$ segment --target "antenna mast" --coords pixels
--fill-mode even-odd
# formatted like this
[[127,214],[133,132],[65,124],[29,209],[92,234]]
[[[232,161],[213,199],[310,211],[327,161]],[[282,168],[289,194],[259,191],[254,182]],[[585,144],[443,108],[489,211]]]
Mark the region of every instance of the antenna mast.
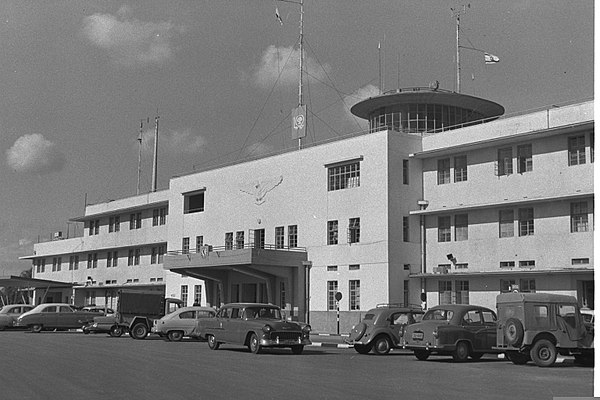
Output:
[[155,133],[153,165],[152,178],[152,187],[151,191],[156,193],[157,187],[157,179],[158,157],[158,152],[159,126],[159,122],[158,109],[155,118]]
[[143,124],[143,120],[144,119],[140,120],[140,129],[138,139],[139,150],[138,159],[137,181],[137,186],[136,195],[140,195],[140,190],[141,168],[142,146],[142,136]]
[[[300,27],[299,50],[299,76],[298,107],[303,107],[303,61],[304,57],[303,46],[303,0],[300,0],[299,4],[300,6]],[[298,148],[301,149],[302,147],[302,137],[298,137]],[[306,124],[306,119],[303,123]]]
[[457,73],[456,80],[456,92],[460,93],[460,14],[466,14],[466,8],[470,8],[470,4],[467,5],[463,5],[461,9],[451,8],[453,15],[456,19],[456,75]]

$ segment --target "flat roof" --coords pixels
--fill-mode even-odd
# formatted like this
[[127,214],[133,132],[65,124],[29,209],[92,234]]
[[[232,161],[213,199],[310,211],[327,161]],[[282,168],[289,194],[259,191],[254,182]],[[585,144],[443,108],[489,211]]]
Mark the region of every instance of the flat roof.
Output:
[[40,279],[31,278],[16,276],[0,276],[0,287],[9,287],[44,288],[48,287],[59,288],[69,288],[74,285],[73,283]]

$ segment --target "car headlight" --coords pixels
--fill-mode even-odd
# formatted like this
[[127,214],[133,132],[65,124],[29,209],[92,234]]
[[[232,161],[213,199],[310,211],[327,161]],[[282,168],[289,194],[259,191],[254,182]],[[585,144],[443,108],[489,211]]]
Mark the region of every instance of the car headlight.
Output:
[[269,325],[265,325],[266,326],[263,326],[262,330],[264,331],[262,332],[269,333],[272,329],[273,328]]
[[307,333],[311,332],[311,328],[312,329],[310,325],[306,324],[308,325],[303,326],[302,330]]

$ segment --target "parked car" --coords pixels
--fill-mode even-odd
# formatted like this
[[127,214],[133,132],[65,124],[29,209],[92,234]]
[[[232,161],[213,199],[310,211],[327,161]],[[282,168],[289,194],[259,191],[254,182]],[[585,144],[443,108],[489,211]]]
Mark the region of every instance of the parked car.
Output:
[[403,339],[403,347],[414,351],[415,356],[420,360],[426,360],[431,354],[446,355],[451,355],[455,361],[465,361],[470,357],[475,360],[480,359],[484,353],[498,353],[499,351],[492,349],[496,342],[496,324],[497,318],[494,311],[480,306],[470,305],[452,304],[454,305],[441,305],[433,307],[426,312],[421,322],[407,326]]
[[394,304],[379,304],[375,308],[368,310],[361,322],[353,326],[346,343],[351,344],[358,353],[363,354],[368,354],[371,350],[378,355],[384,355],[389,353],[392,348],[401,348],[403,335],[406,327],[418,321],[423,317],[424,311],[419,307],[406,307],[402,305]]
[[34,308],[35,307],[31,305],[19,304],[14,304],[12,305],[6,305],[0,309],[0,330],[2,330],[15,327],[16,321],[19,316],[24,313]]
[[21,315],[17,320],[17,326],[28,327],[33,332],[39,333],[44,329],[71,329],[80,328],[92,320],[98,314],[84,311],[75,311],[69,304],[63,303],[46,303],[37,306],[31,310]]
[[200,321],[209,318],[214,318],[216,314],[216,310],[210,307],[192,306],[181,308],[174,312],[163,317],[155,322],[155,324],[152,328],[152,332],[166,337],[171,341],[181,341],[185,336],[199,338],[199,326]]
[[101,306],[86,306],[81,309],[83,311],[92,312],[104,315],[114,314],[114,310],[112,308]]
[[302,354],[305,345],[310,345],[310,325],[302,324],[286,320],[278,306],[258,303],[231,303],[221,307],[214,319],[207,319],[200,329],[200,336],[208,341],[209,349],[216,350],[223,344],[233,344],[247,346],[252,353],[258,354],[266,347],[289,347],[294,354]]
[[509,360],[518,365],[525,364],[530,360],[540,367],[548,367],[553,365],[558,354],[574,356],[577,362],[586,365],[593,365],[594,359],[594,332],[592,324],[586,324],[576,298],[572,296],[546,293],[516,293],[500,293],[496,299],[499,317],[499,322],[497,328],[497,343],[496,348],[504,352]]

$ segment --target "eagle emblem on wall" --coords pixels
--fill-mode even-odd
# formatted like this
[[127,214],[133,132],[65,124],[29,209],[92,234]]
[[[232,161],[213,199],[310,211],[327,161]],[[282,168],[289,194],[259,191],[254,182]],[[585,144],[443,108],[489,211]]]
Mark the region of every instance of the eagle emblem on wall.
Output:
[[242,192],[251,195],[254,199],[255,204],[259,205],[263,204],[266,200],[265,198],[268,193],[278,186],[283,182],[283,176],[278,176],[278,177],[267,179],[263,179],[252,182],[250,185],[240,190]]

